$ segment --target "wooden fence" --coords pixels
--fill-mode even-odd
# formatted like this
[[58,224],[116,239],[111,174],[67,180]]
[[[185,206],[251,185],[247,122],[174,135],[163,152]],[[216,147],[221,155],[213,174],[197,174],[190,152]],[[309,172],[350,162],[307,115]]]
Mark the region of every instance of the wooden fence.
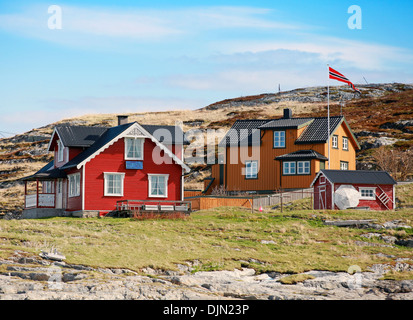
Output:
[[310,189],[302,189],[294,191],[283,192],[266,195],[253,195],[240,197],[234,196],[200,196],[198,195],[189,197],[185,197],[185,200],[191,202],[192,210],[201,210],[225,206],[242,207],[254,209],[258,210],[261,207],[281,205],[281,206],[285,203],[310,197],[313,198],[313,189],[309,188]]
[[201,210],[213,208],[226,206],[251,208],[252,202],[252,197],[233,197],[227,196],[229,197],[223,196],[197,196],[193,197],[185,198],[186,201],[191,201],[192,210]]
[[184,191],[184,198],[199,196],[203,195],[202,194],[202,190],[186,189]]
[[307,198],[313,198],[313,191],[312,187],[307,189],[302,189],[293,191],[283,192],[262,196],[255,196],[253,199],[253,209],[259,209],[260,207],[282,205],[282,204],[302,199]]

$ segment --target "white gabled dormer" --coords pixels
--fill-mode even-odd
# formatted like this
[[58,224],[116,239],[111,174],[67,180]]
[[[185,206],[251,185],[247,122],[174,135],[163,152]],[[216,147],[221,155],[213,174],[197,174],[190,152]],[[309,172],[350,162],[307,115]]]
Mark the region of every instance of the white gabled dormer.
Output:
[[61,138],[59,135],[58,130],[55,128],[50,139],[48,149],[49,152],[54,152],[54,167],[60,167],[65,164],[68,160],[68,148],[65,147]]

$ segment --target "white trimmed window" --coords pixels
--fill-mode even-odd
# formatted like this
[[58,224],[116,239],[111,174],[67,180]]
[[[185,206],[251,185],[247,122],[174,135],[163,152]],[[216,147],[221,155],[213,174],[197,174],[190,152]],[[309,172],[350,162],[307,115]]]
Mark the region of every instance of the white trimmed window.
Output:
[[347,137],[343,137],[342,141],[343,143],[343,150],[348,150],[348,139]]
[[274,148],[285,148],[285,131],[274,131]]
[[149,197],[167,197],[168,192],[167,191],[168,181],[169,175],[167,174],[148,174],[149,190]]
[[104,173],[104,195],[107,196],[123,196],[124,185],[124,181],[125,173],[106,173],[108,172]]
[[297,164],[297,174],[310,174],[310,161],[298,161]]
[[296,162],[290,162],[287,161],[283,162],[283,174],[286,175],[292,175],[296,174]]
[[58,151],[58,162],[62,162],[64,159],[64,147],[63,143],[59,140],[57,141]]
[[73,197],[80,196],[80,173],[76,173],[74,174],[68,175],[69,189],[69,197]]
[[143,147],[144,139],[140,138],[125,138],[125,159],[128,160],[143,160]]
[[361,195],[361,198],[359,199],[368,200],[375,200],[376,198],[376,191],[375,193],[376,188],[372,187],[368,188],[364,187],[366,188],[359,188],[359,191]]
[[258,174],[258,161],[246,161],[246,179],[256,179]]
[[340,161],[340,170],[348,170],[348,162],[344,161]]
[[332,147],[337,149],[338,147],[338,137],[337,135],[333,135],[332,138]]

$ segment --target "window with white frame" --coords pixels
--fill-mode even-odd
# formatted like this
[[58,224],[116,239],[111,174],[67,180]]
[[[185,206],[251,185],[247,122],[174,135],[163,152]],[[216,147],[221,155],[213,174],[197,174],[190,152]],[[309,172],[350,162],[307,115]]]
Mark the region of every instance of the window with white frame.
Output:
[[333,135],[332,140],[332,147],[337,149],[338,147],[338,137],[337,135]]
[[124,186],[124,181],[125,173],[106,173],[108,172],[104,173],[104,195],[107,196],[123,196]]
[[274,131],[274,148],[285,148],[285,131]]
[[144,139],[142,138],[125,138],[125,159],[130,160],[143,160],[143,147]]
[[286,175],[292,175],[296,174],[296,162],[292,161],[294,162],[285,161],[284,163],[283,161],[283,174]]
[[348,139],[347,137],[343,137],[342,141],[343,143],[343,150],[348,150]]
[[298,161],[297,164],[297,174],[310,174],[310,161]]
[[69,197],[73,197],[80,196],[80,173],[76,173],[74,174],[68,175],[69,189]]
[[59,140],[57,141],[58,151],[58,162],[62,162],[64,159],[64,147],[63,143]]
[[167,197],[167,190],[169,174],[148,174],[149,188],[149,197]]
[[348,162],[344,161],[340,161],[340,170],[348,170]]
[[258,161],[246,161],[245,167],[246,166],[245,170],[246,170],[245,174],[245,178],[248,179],[256,179],[258,174]]
[[376,188],[372,187],[365,187],[363,188],[359,188],[359,191],[361,195],[361,198],[359,199],[368,200],[375,200],[376,198],[376,191],[375,193]]

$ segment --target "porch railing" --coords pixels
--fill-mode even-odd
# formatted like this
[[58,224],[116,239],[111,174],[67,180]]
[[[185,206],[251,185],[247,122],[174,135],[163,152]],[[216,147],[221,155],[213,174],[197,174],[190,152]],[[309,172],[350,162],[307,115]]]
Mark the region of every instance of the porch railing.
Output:
[[55,206],[55,194],[45,193],[44,194],[40,193],[41,194],[30,194],[25,196],[25,208],[54,208]]
[[28,208],[37,207],[37,194],[30,194],[25,196],[25,207]]

